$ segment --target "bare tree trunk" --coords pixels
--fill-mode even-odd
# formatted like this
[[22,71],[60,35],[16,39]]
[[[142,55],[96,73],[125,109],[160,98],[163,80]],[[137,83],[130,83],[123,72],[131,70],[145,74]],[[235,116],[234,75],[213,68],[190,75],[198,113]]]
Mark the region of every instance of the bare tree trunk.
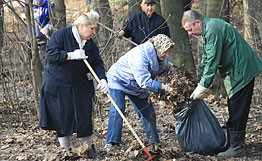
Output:
[[3,2],[4,1],[0,0],[0,7],[1,5],[0,12],[0,53],[2,51],[3,45],[3,33],[4,29],[3,31],[4,16],[4,8],[1,6],[3,6]]
[[[49,5],[50,17],[51,22],[55,30],[66,26],[66,8],[64,0],[51,0],[53,1],[49,1]],[[55,7],[53,9],[52,6],[54,3]]]
[[[214,0],[206,0],[206,16],[211,17],[219,18],[223,19],[228,22],[229,22],[229,4],[229,0],[224,0],[220,1]],[[221,94],[219,93],[225,94],[225,88],[222,80],[220,74],[217,73],[214,78],[212,86],[211,86],[213,90],[216,94],[217,95]]]
[[[94,5],[95,5],[97,9],[95,9],[99,12],[100,16],[100,22],[104,25],[111,29],[113,29],[113,22],[112,13],[110,8],[109,1],[107,0],[97,0]],[[105,27],[99,26],[99,34],[96,35],[100,41],[99,46],[102,50],[100,50],[102,56],[106,54],[106,53],[110,53],[110,47],[112,46],[112,42],[114,35],[115,34],[111,32],[104,28]]]
[[257,51],[260,47],[255,45],[259,43],[256,42],[260,41],[260,37],[258,27],[258,23],[256,19],[255,18],[256,15],[255,14],[254,0],[243,0],[244,19],[244,36],[247,42],[251,45],[253,49]]
[[162,14],[161,11],[161,9],[160,0],[156,0],[156,11],[158,14]]
[[[100,17],[100,22],[107,26],[108,27],[112,29],[113,28],[113,24],[112,13],[110,8],[109,1],[107,0],[97,0],[96,2],[98,7],[97,8],[101,18]],[[110,36],[110,32],[107,30],[102,31],[105,33],[105,38],[108,38]]]
[[261,59],[262,57],[262,12],[260,11],[262,7],[262,3],[261,0],[254,0],[255,15],[255,19],[253,19],[254,23],[258,24],[257,25],[256,36],[257,34],[257,47],[259,52],[257,52],[259,55]]
[[32,10],[33,4],[33,0],[31,0],[26,4],[25,8],[25,12],[27,19],[28,35],[31,46],[32,55],[31,66],[32,75],[33,77],[35,98],[36,105],[36,109],[39,116],[40,111],[39,100],[39,95],[42,84],[42,69],[39,53],[36,36],[35,31],[35,25],[33,9]]
[[206,0],[206,15],[208,15],[208,17],[214,17],[223,19],[228,22],[229,22],[229,17],[230,19],[229,12],[229,0],[219,0],[221,1],[215,0]]
[[[175,42],[175,46],[170,55],[170,62],[185,68],[185,70],[189,71],[195,74],[195,70],[194,63],[192,55],[191,46],[187,32],[182,28],[181,27],[181,20],[184,9],[184,3],[180,0],[164,0],[160,2],[161,4],[161,8],[162,14],[165,18],[170,28],[171,36],[172,40]],[[169,5],[171,4],[176,4],[174,5]]]
[[[3,30],[4,25],[3,27],[4,21],[4,9],[2,6],[0,9],[0,70],[1,74],[0,72],[1,76],[0,74],[1,85],[2,83],[1,87],[3,90],[4,92],[5,88],[4,89],[5,85],[5,82],[3,76],[4,74],[3,69],[3,65],[4,67],[2,56],[3,42],[4,38],[3,34],[4,28]],[[1,0],[0,1],[0,6],[4,5],[3,4],[3,1]],[[2,93],[5,94],[5,92]]]
[[141,11],[140,2],[141,1],[133,0],[128,0],[129,8],[128,13],[129,11],[129,17],[133,16],[132,15]]

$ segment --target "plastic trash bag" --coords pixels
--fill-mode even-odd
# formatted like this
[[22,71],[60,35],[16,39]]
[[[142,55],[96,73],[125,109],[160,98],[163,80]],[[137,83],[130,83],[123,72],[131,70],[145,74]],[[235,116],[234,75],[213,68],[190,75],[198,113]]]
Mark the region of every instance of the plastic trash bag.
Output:
[[213,153],[217,153],[225,149],[224,144],[225,146],[226,139],[225,134],[216,117],[208,107],[203,100],[196,100],[189,103],[189,107],[186,108],[175,114],[174,115],[177,122],[176,123],[175,131],[180,145],[186,152],[190,151],[198,153],[203,153],[208,154]]

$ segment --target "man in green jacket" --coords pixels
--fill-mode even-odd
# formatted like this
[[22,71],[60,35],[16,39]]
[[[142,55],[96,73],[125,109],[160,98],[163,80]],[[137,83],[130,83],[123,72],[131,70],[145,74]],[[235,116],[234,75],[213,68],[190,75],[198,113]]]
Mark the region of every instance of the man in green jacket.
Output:
[[226,158],[231,157],[242,157],[246,155],[244,139],[245,139],[245,131],[253,92],[255,77],[262,72],[262,63],[260,59],[244,39],[239,32],[234,29],[234,27],[225,21],[215,18],[204,17],[194,10],[184,11],[182,19],[182,26],[188,33],[190,35],[202,36],[203,40],[204,50],[199,70],[199,77],[200,81],[191,96],[194,100],[203,98],[204,95],[212,83],[215,75],[218,71],[222,77],[228,97],[228,106],[229,118],[227,122],[227,136],[229,144],[228,149],[224,152],[220,152],[217,156]]

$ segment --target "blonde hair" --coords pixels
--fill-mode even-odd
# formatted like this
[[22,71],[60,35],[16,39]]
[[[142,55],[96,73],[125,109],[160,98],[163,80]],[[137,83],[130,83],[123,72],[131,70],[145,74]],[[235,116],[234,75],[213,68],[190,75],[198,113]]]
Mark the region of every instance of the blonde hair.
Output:
[[94,21],[98,21],[100,16],[99,16],[98,12],[92,10],[86,13],[84,13],[77,17],[75,21],[74,20],[73,25],[77,25],[76,26],[81,24],[86,25],[91,25]]

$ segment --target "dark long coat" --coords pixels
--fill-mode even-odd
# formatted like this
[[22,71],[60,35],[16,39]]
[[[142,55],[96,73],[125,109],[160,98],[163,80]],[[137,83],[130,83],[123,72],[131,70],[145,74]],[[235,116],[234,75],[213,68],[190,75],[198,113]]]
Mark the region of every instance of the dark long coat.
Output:
[[[76,132],[78,137],[90,136],[92,133],[92,98],[94,95],[94,85],[92,80],[88,80],[87,75],[90,72],[85,64],[82,60],[67,60],[67,53],[79,49],[79,45],[73,35],[72,31],[72,27],[66,27],[55,32],[48,43],[46,53],[47,65],[44,72],[43,86],[41,91],[40,110],[40,117],[39,124],[41,128],[48,130],[54,130],[62,134],[69,136],[74,132]],[[99,50],[94,41],[91,39],[86,41],[83,49],[88,57],[88,61],[100,79],[106,79],[104,65],[102,60],[99,54]]]

